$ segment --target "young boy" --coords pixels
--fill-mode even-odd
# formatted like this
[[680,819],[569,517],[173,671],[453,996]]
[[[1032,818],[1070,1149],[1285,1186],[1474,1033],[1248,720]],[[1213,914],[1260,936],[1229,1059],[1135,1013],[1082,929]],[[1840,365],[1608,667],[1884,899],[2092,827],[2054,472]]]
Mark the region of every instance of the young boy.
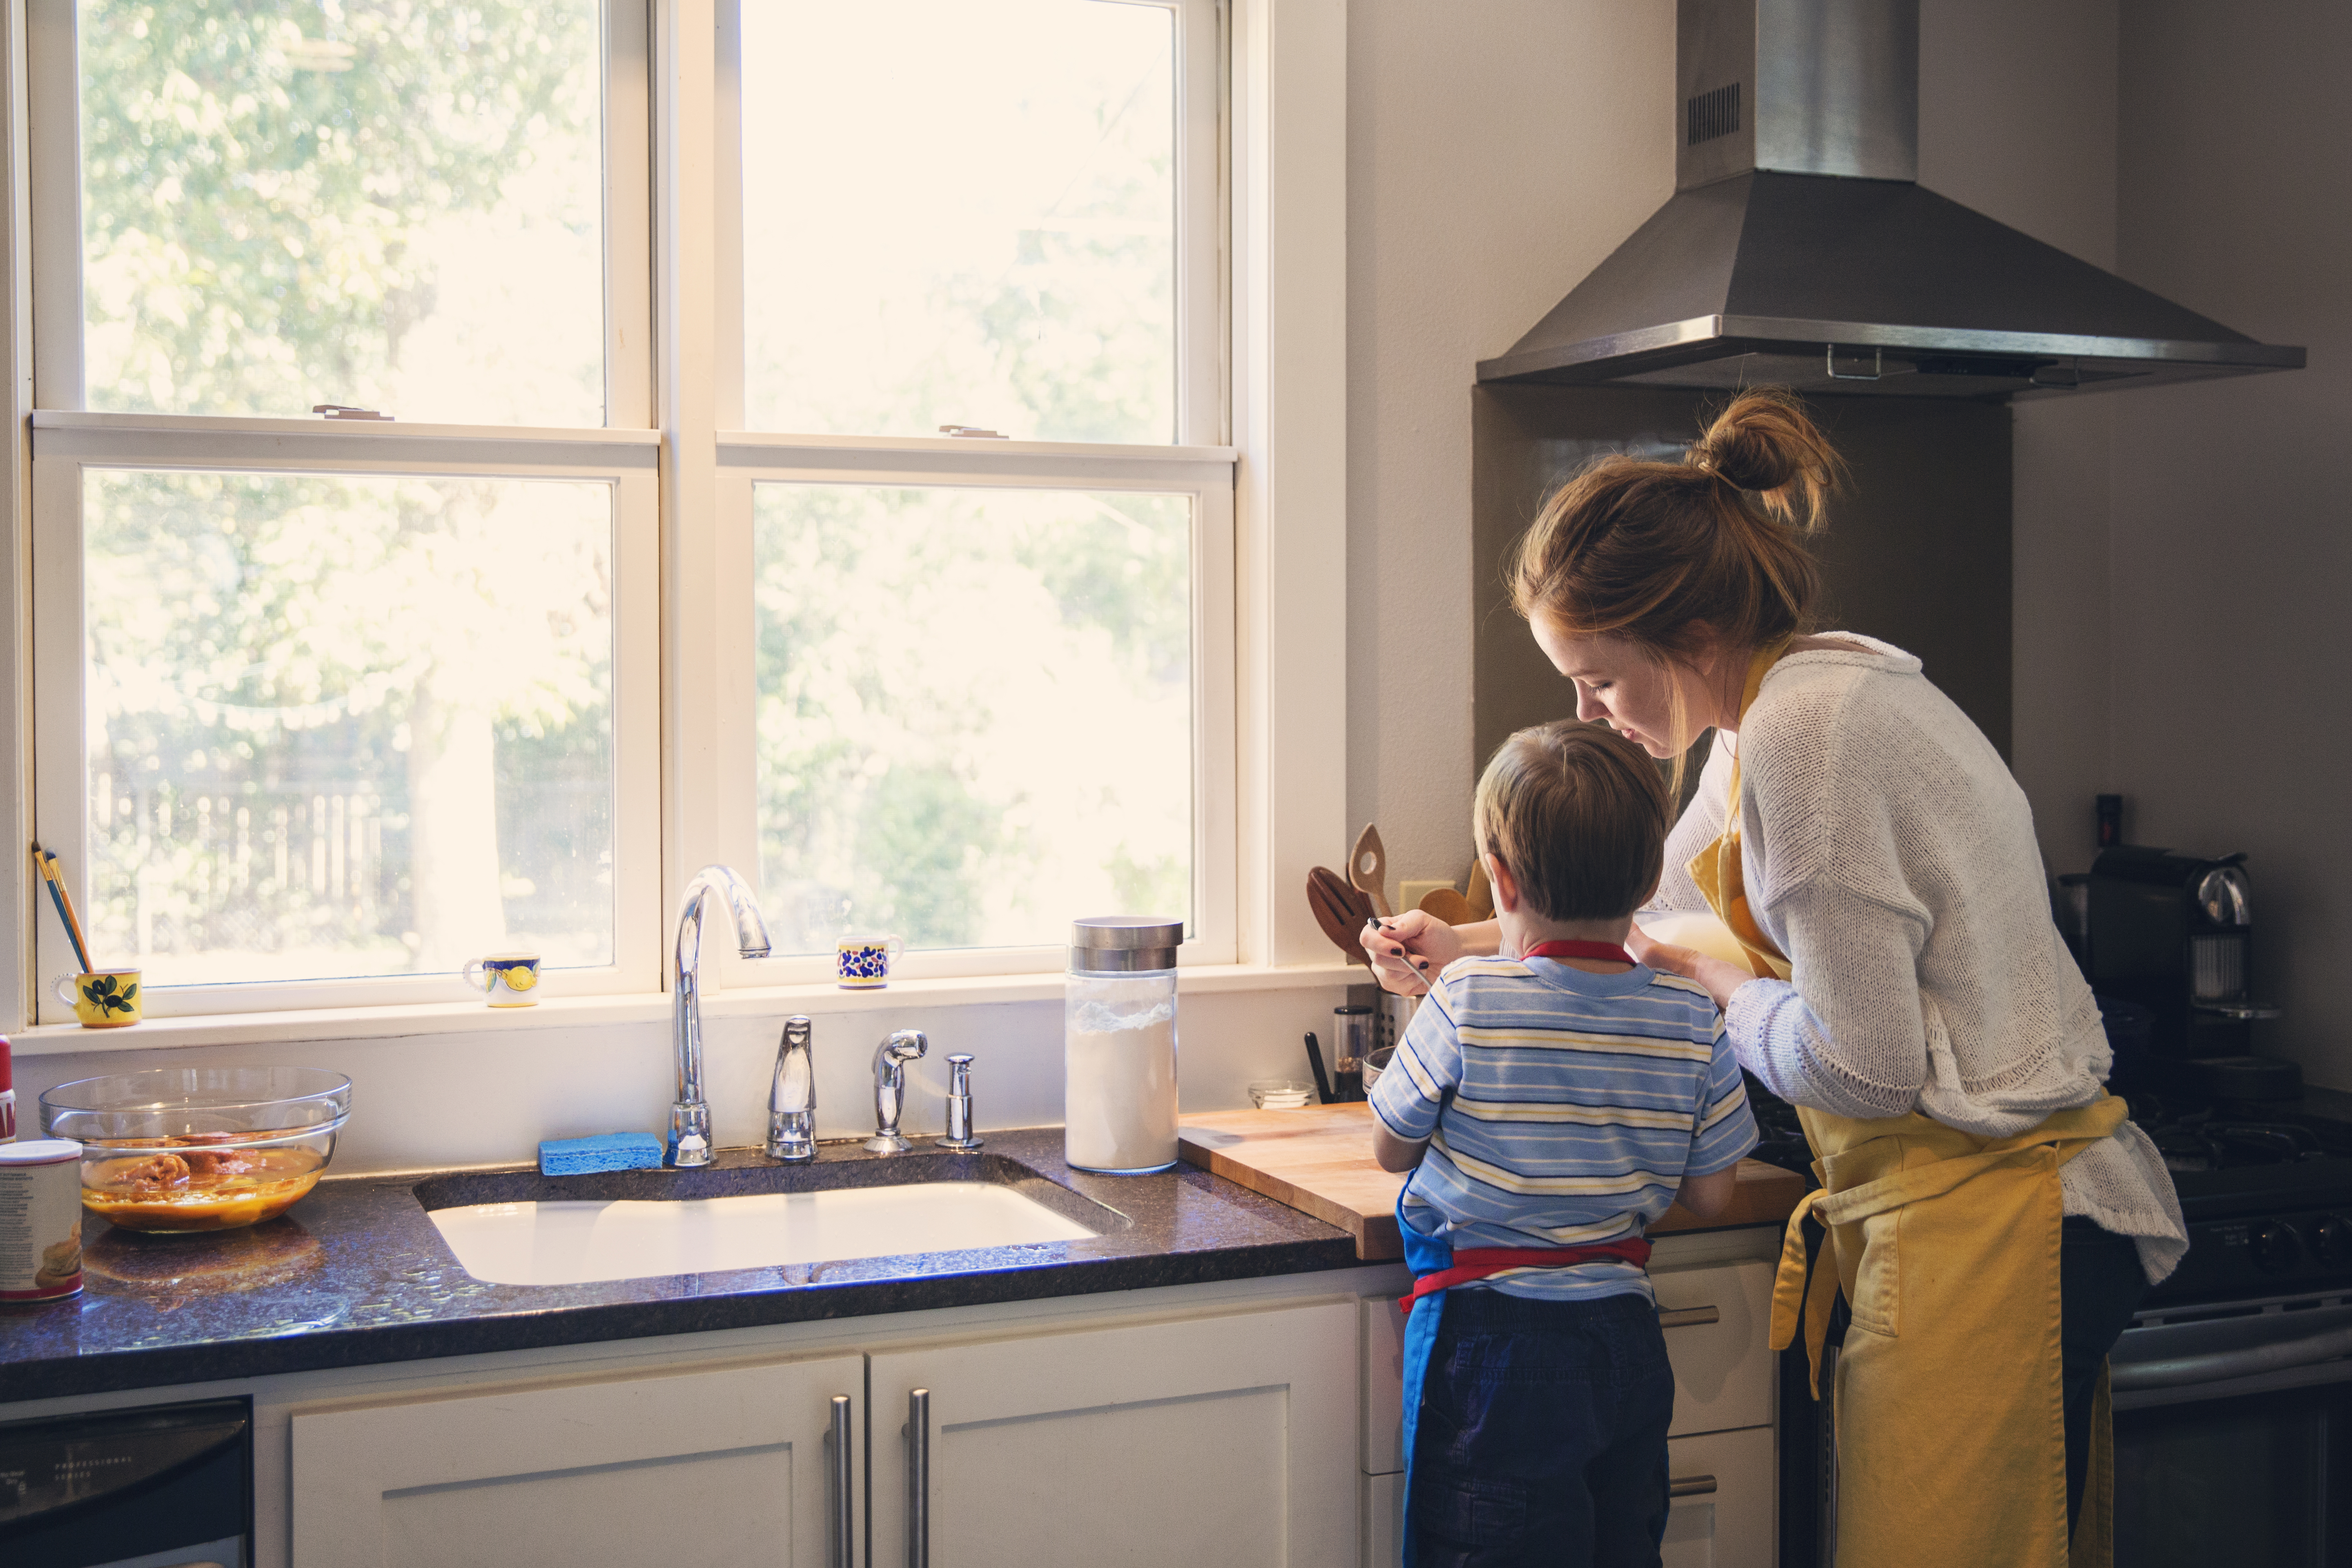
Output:
[[1697,984],[1635,964],[1622,950],[1632,917],[1658,884],[1672,805],[1654,762],[1607,729],[1565,721],[1518,731],[1496,752],[1476,790],[1474,831],[1496,900],[1502,956],[1461,958],[1445,968],[1372,1092],[1375,1152],[1384,1169],[1412,1171],[1398,1208],[1417,1288],[1406,1330],[1407,1563],[1413,1568],[1657,1564],[1668,1500],[1666,1437],[1675,1391],[1647,1274],[1643,1230],[1676,1199],[1704,1217],[1729,1203],[1735,1165],[1759,1138],[1712,1001]]

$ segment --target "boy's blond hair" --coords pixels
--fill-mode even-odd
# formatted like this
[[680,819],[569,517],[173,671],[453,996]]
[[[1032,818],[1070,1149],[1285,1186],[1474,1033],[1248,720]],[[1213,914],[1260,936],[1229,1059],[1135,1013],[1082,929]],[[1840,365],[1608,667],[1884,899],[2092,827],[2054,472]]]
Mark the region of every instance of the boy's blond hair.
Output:
[[1660,877],[1673,805],[1657,766],[1637,745],[1605,727],[1561,720],[1517,731],[1497,749],[1478,783],[1473,826],[1482,853],[1494,854],[1511,873],[1528,908],[1541,918],[1560,921],[1600,921],[1628,917],[1650,897]]

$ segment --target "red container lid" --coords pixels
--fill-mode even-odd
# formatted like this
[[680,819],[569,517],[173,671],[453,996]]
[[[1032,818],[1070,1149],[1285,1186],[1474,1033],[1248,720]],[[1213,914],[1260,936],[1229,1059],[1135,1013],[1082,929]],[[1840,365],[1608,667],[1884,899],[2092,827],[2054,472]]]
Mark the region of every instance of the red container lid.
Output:
[[0,1092],[13,1089],[13,1081],[10,1043],[5,1036],[0,1036]]

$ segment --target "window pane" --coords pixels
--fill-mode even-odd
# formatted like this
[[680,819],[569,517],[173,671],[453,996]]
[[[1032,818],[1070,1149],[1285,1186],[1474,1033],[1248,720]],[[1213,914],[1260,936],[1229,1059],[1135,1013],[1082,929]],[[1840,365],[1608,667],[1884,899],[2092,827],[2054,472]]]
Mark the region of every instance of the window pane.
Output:
[[557,425],[603,424],[603,244],[599,5],[586,0],[80,0],[87,388],[93,409],[286,416],[323,402],[366,405],[408,419]]
[[604,483],[349,476],[302,477],[90,471],[85,480],[87,695],[92,940],[102,953],[135,956],[156,984],[446,972],[490,951],[533,949],[551,965],[601,965],[613,960],[612,489]]
[[759,790],[763,902],[781,952],[827,952],[848,927],[898,933],[914,949],[1065,943],[1071,918],[1112,911],[1190,917],[1192,886],[1190,497],[1114,493],[771,485],[755,487]]
[[1158,443],[1175,439],[1174,13],[1154,6],[1087,0],[745,0],[742,7],[746,411],[751,428],[929,436],[944,424],[977,425],[1013,437]]

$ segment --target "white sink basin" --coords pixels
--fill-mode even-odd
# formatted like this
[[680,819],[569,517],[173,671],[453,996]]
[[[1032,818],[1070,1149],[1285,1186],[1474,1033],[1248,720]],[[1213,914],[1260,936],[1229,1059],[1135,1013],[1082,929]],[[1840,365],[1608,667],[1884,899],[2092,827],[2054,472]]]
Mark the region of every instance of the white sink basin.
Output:
[[1003,1185],[979,1182],[940,1183],[674,1201],[555,1201],[480,1205],[432,1210],[430,1216],[468,1274],[488,1283],[528,1285],[567,1284],[1081,1239],[1097,1233]]

